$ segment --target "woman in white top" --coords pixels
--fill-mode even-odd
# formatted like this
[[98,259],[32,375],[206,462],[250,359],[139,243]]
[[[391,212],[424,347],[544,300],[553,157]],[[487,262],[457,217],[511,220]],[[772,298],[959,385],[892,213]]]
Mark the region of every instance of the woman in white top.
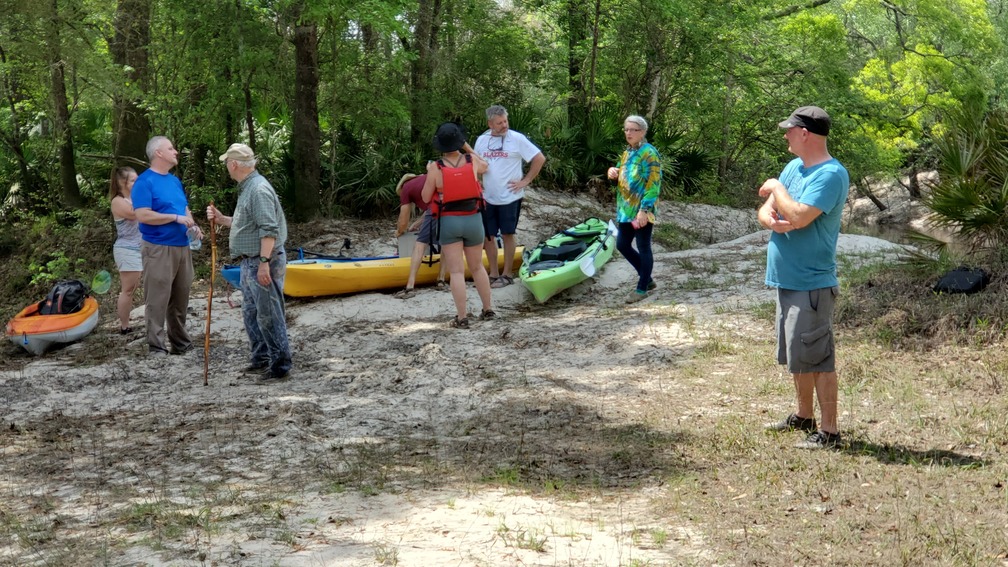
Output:
[[116,226],[117,236],[113,249],[114,258],[120,274],[121,288],[117,301],[117,312],[120,322],[120,333],[125,335],[132,331],[129,325],[129,318],[132,307],[133,295],[139,284],[142,275],[141,236],[130,196],[133,185],[138,175],[132,167],[119,167],[114,169],[111,176],[109,196],[111,201],[111,209]]

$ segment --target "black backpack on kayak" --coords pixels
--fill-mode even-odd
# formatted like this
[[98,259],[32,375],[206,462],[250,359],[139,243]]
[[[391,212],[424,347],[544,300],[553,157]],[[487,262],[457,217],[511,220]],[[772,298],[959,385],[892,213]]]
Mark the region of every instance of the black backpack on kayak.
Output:
[[50,291],[46,298],[39,303],[38,313],[42,315],[69,314],[82,310],[88,293],[85,284],[77,280],[66,280],[57,282]]

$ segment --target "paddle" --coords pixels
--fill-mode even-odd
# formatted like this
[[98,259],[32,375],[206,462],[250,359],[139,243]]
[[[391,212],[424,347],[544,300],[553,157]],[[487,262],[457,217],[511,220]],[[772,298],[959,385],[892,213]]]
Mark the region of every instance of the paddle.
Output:
[[598,253],[605,245],[606,240],[612,235],[615,235],[619,232],[616,226],[611,219],[608,224],[608,230],[601,238],[601,245],[590,255],[582,259],[579,266],[582,273],[587,277],[593,277],[596,271],[594,263],[594,259]]
[[[211,253],[210,280],[207,302],[207,309],[205,325],[204,348],[204,386],[208,386],[208,379],[210,344],[211,318],[214,281],[216,269],[216,229],[214,217],[210,221]],[[214,206],[213,200],[209,203],[212,208]]]

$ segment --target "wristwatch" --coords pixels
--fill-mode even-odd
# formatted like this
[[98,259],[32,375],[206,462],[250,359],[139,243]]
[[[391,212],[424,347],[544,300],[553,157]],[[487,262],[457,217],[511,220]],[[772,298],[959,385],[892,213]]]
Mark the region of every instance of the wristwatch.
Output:
[[270,260],[270,258],[266,256],[260,256],[259,259],[260,263],[268,263]]

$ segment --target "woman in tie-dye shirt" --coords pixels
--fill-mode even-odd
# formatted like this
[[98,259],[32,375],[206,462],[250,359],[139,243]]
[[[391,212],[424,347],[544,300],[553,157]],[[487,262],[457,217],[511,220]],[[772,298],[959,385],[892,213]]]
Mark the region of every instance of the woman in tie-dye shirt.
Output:
[[[652,278],[653,260],[651,241],[662,174],[661,169],[661,159],[657,149],[645,140],[648,126],[643,116],[631,115],[624,121],[624,133],[628,145],[616,167],[608,168],[609,179],[618,179],[617,202],[617,219],[618,227],[617,248],[638,273],[639,278],[635,289],[627,296],[626,303],[633,303],[643,299],[657,286]],[[636,242],[636,251],[632,245]]]

